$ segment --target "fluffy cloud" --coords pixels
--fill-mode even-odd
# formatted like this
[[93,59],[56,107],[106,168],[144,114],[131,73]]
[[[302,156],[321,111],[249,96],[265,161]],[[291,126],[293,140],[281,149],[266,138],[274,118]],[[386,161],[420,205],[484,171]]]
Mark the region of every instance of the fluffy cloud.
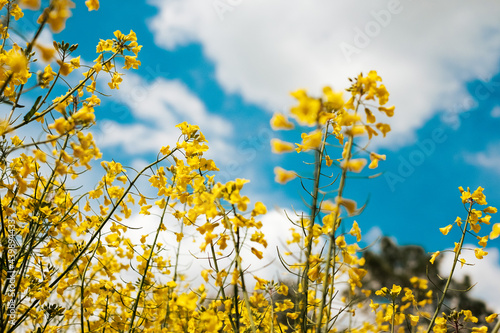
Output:
[[496,144],[491,144],[487,146],[486,151],[474,153],[464,153],[464,161],[472,165],[481,167],[495,172],[500,174],[500,149],[498,146],[498,142],[494,143]]
[[[277,258],[277,247],[279,247],[282,255],[286,247],[286,242],[282,240],[284,233],[291,225],[284,215],[275,211],[272,211],[262,217],[263,226],[261,230],[269,243],[266,249],[259,245],[254,246],[263,252],[263,259],[259,260],[255,255],[251,253],[250,246],[244,246],[241,255],[243,259],[242,263],[246,271],[245,280],[246,284],[252,289],[256,281],[252,276],[255,275],[261,278],[278,281],[289,275]],[[162,233],[158,240],[169,250],[169,255],[175,258],[175,253],[179,250],[178,266],[179,273],[185,274],[187,280],[194,286],[204,283],[200,274],[202,269],[210,269],[211,265],[206,259],[210,249],[205,252],[200,252],[200,246],[204,241],[204,237],[196,230],[197,226],[184,226],[182,231],[177,221],[167,218],[166,225],[168,230]],[[154,238],[160,216],[162,212],[156,206],[150,210],[151,214],[147,216],[135,214],[125,223],[130,226],[140,226],[140,229],[131,229],[127,234],[133,244],[140,244],[140,238],[144,235],[148,235],[146,242],[151,243]],[[182,232],[184,236],[179,249],[176,234]],[[227,250],[223,251],[225,255],[233,256],[233,248],[230,244]],[[220,265],[228,265],[230,259],[221,260]],[[221,232],[220,226],[214,232]],[[286,260],[292,260],[288,256]]]
[[[99,122],[98,127],[93,129],[99,147],[120,147],[129,154],[138,155],[145,153],[157,153],[162,146],[173,145],[177,142],[180,132],[174,126],[184,121],[199,125],[208,140],[210,148],[208,156],[212,158],[217,155],[219,161],[224,161],[234,148],[226,142],[233,132],[232,125],[224,119],[207,111],[203,102],[195,95],[181,81],[159,78],[152,82],[148,82],[136,74],[129,73],[118,91],[113,94],[115,98],[111,101],[104,99],[103,103],[112,103],[108,107],[109,112],[115,120],[106,119]],[[128,109],[136,121],[128,124],[124,121],[127,117]],[[104,88],[106,83],[102,82]]]
[[329,1],[325,0],[310,2],[295,0],[282,1],[178,0],[169,1],[149,0],[160,11],[149,23],[157,44],[169,50],[191,43],[200,43],[207,58],[215,64],[216,78],[227,92],[240,94],[244,99],[272,110],[287,108],[290,103],[288,92],[305,86],[315,93],[326,83],[340,90],[347,86],[347,78],[374,69],[379,72],[391,93],[391,102],[397,106],[398,116],[391,120],[394,142],[400,145],[414,141],[416,130],[439,110],[453,111],[455,104],[470,98],[464,83],[474,79],[486,79],[498,72],[498,61],[500,53],[500,27],[497,16],[500,4],[493,0],[474,3],[463,1],[385,1],[379,0],[367,2],[362,6],[358,3]]
[[[486,248],[485,250],[489,254],[479,261],[475,256],[473,251],[464,251],[461,257],[465,259],[470,265],[464,265],[461,269],[459,264],[454,274],[454,278],[460,281],[467,275],[471,278],[471,283],[476,284],[469,292],[472,297],[485,301],[493,311],[500,312],[500,306],[498,302],[498,277],[500,274],[500,257],[498,248]],[[441,262],[439,269],[442,276],[447,277],[449,274],[453,260],[453,249],[449,249],[449,252],[444,253],[444,258]],[[472,249],[478,247],[467,243],[464,248]]]

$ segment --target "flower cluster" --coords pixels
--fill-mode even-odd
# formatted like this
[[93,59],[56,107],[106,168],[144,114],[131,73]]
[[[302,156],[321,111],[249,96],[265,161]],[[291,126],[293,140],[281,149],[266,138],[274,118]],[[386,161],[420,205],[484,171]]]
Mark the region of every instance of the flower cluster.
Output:
[[[482,186],[474,191],[459,188],[468,216],[440,229],[445,235],[460,229],[463,237],[455,244],[453,267],[445,285],[436,289],[422,276],[412,276],[405,284],[367,289],[368,261],[359,245],[362,233],[360,226],[354,219],[364,208],[343,194],[350,175],[375,169],[386,156],[368,150],[367,142],[380,134],[385,137],[391,126],[381,119],[394,116],[394,106],[387,106],[389,94],[375,70],[350,80],[352,85],[343,93],[325,86],[321,98],[310,97],[304,89],[291,93],[297,102],[288,115],[280,113],[273,116],[271,126],[277,130],[303,129],[296,143],[273,139],[271,143],[274,154],[290,153],[305,159],[313,154],[312,170],[289,171],[276,166],[276,182],[284,184],[297,177],[308,196],[307,211],[288,214],[291,225],[285,248],[278,248],[277,257],[294,281],[275,281],[262,278],[252,266],[252,261],[262,260],[269,248],[261,219],[268,212],[263,202],[253,202],[245,193],[246,179],[239,178],[223,183],[217,181],[218,166],[208,157],[209,144],[199,127],[185,122],[177,125],[178,142],[162,146],[155,160],[140,170],[129,168],[114,160],[95,162],[103,157],[89,129],[96,123],[95,110],[101,104],[98,78],[105,76],[109,90],[119,89],[123,79],[122,70],[138,69],[140,47],[135,33],[114,32],[114,38],[100,40],[96,48],[97,56],[89,67],[75,54],[79,46],[62,41],[46,46],[36,40],[45,27],[55,32],[62,31],[76,4],[69,0],[47,0],[43,9],[41,0],[0,0],[0,8],[5,18],[0,26],[0,103],[9,110],[0,121],[0,284],[2,288],[0,307],[0,331],[5,332],[200,332],[205,333],[234,332],[383,332],[444,332],[465,329],[485,333],[498,315],[476,316],[468,309],[444,310],[446,296],[455,267],[466,262],[460,257],[466,235],[474,235],[480,247],[473,250],[479,260],[488,254],[485,250],[488,241],[500,236],[500,223],[493,224],[490,234],[482,235],[497,209],[487,205]],[[38,29],[29,39],[18,35],[15,22],[23,17],[23,10],[39,11]],[[195,259],[200,277],[195,283],[187,273],[185,247]],[[91,187],[85,188],[82,175],[93,167],[102,173]],[[99,0],[86,0],[88,11],[99,10]],[[23,108],[26,94],[34,100],[31,107]],[[431,256],[429,267],[438,259],[439,251]],[[355,320],[360,312],[368,315],[362,322]]]

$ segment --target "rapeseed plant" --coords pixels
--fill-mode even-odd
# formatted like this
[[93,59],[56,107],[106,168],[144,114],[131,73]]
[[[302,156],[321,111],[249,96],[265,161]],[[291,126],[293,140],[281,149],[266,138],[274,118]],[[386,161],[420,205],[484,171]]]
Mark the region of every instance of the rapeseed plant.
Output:
[[[268,212],[264,203],[251,201],[244,193],[245,179],[236,179],[225,183],[215,182],[218,169],[214,161],[206,158],[208,142],[198,126],[184,122],[176,126],[180,134],[178,142],[162,147],[156,160],[134,173],[117,161],[101,161],[103,176],[91,190],[83,192],[76,189],[82,176],[102,155],[89,129],[96,123],[94,110],[101,102],[97,84],[98,77],[109,77],[108,88],[118,90],[124,78],[123,70],[139,69],[138,55],[141,49],[135,33],[115,31],[113,39],[101,39],[96,46],[97,56],[92,66],[81,66],[80,56],[73,56],[79,45],[61,41],[47,47],[37,41],[43,29],[48,28],[55,32],[63,30],[75,4],[69,0],[51,0],[44,9],[39,0],[0,0],[0,8],[6,17],[1,26],[0,71],[0,100],[10,111],[0,121],[0,219],[1,225],[0,272],[0,332],[290,332],[334,332],[341,330],[356,332],[431,332],[458,331],[465,327],[475,332],[486,332],[489,327],[472,325],[479,320],[466,308],[442,314],[444,300],[457,264],[467,264],[461,256],[466,235],[476,237],[479,246],[473,251],[479,260],[488,254],[484,249],[488,241],[500,236],[500,223],[494,224],[489,234],[481,234],[497,209],[487,205],[481,186],[475,191],[459,189],[468,216],[440,229],[445,236],[455,225],[463,231],[460,241],[455,245],[453,266],[441,295],[433,295],[425,279],[414,277],[410,280],[412,288],[398,286],[384,287],[372,294],[363,288],[364,259],[360,254],[361,229],[356,221],[349,221],[364,209],[344,194],[349,174],[375,168],[387,157],[361,146],[380,133],[384,138],[391,128],[376,118],[393,116],[395,108],[387,105],[390,96],[376,71],[353,78],[345,93],[325,86],[321,98],[310,97],[304,89],[291,93],[298,103],[286,114],[274,114],[270,126],[277,131],[304,128],[297,143],[272,139],[273,153],[313,154],[311,180],[298,172],[275,167],[276,182],[300,181],[309,196],[308,210],[290,219],[292,229],[287,244],[299,247],[296,253],[279,252],[279,257],[296,284],[292,285],[266,280],[247,270],[247,254],[261,259],[268,244],[259,219]],[[180,257],[188,229],[195,230],[202,255],[197,260],[210,267],[199,271],[204,284],[190,285],[181,269]],[[12,35],[14,22],[23,18],[23,10],[41,10],[37,29],[24,45],[23,36]],[[154,216],[156,224],[153,232],[134,243],[130,236],[138,228],[129,221],[134,214],[141,216]],[[29,91],[39,94],[32,106],[24,109],[19,105],[22,95]],[[363,309],[374,313],[374,320],[356,324],[350,320]],[[174,249],[161,242],[162,234],[175,234]],[[34,76],[33,69],[38,58],[50,63]],[[99,10],[99,0],[89,0],[84,3],[90,11]],[[156,194],[140,188],[141,179],[147,179]],[[22,133],[38,128],[42,135],[25,138]],[[61,95],[56,95],[63,80],[69,88]],[[326,176],[325,170],[338,170],[338,177]],[[491,314],[484,320],[493,324],[498,314]],[[80,67],[87,68],[82,77],[76,78]],[[430,259],[431,266],[440,254],[438,250]],[[498,321],[492,332],[497,333],[500,325]]]

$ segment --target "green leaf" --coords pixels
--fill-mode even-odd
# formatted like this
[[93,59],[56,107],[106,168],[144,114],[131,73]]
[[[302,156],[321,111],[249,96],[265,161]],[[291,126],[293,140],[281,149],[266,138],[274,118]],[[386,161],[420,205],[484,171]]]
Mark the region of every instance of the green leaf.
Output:
[[35,113],[38,108],[38,105],[42,97],[43,96],[39,96],[36,100],[33,106],[29,112],[24,116],[24,121],[27,122],[28,122]]

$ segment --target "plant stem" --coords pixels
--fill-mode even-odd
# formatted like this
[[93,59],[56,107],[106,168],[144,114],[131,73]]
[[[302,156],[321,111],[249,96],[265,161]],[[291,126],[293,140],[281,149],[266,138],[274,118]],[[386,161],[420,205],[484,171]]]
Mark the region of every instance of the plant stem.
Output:
[[318,209],[317,205],[318,201],[319,186],[323,157],[328,128],[328,124],[324,131],[322,145],[321,143],[320,149],[315,151],[315,160],[314,181],[312,197],[312,201],[310,219],[308,229],[306,235],[307,245],[305,253],[305,265],[302,274],[301,288],[302,292],[300,293],[299,304],[302,302],[302,306],[300,316],[301,328],[303,332],[307,332],[307,319],[308,297],[309,279],[308,274],[310,266],[309,260],[312,250],[312,244],[313,230]]
[[492,331],[492,333],[498,333],[500,329],[500,318],[499,318],[495,326]]
[[461,239],[458,247],[455,253],[454,259],[449,277],[448,278],[444,289],[433,316],[431,320],[427,329],[426,333],[430,333],[431,330],[438,315],[444,301],[445,297],[450,285],[454,271],[456,267],[459,257],[465,238],[467,232],[467,228],[472,210],[473,203],[470,203],[468,211],[468,215],[463,229]]
[[[59,282],[59,281],[71,271],[80,259],[82,255],[86,252],[95,239],[100,235],[102,230],[107,223],[109,221],[120,204],[125,198],[132,188],[137,180],[141,177],[144,172],[153,166],[157,164],[171,156],[177,149],[173,149],[170,154],[166,155],[154,162],[148,165],[141,170],[130,183],[128,187],[113,207],[96,231],[90,238],[81,251],[77,254],[73,260],[61,274],[48,286],[51,291]],[[10,333],[14,331],[24,320],[28,315],[31,309],[35,307],[39,302],[39,300],[35,300],[17,320],[13,325],[7,332]]]

